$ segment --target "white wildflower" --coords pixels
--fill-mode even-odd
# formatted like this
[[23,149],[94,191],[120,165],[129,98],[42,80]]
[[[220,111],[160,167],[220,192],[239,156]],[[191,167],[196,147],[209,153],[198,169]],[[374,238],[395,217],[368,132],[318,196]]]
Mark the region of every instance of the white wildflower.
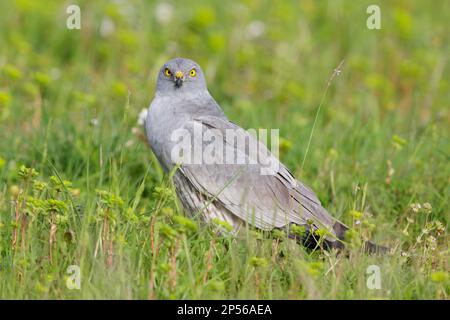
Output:
[[427,243],[430,249],[433,251],[435,250],[437,246],[436,245],[437,241],[435,237],[431,236],[430,235],[427,239]]
[[104,38],[106,38],[113,34],[115,31],[115,25],[113,21],[109,18],[103,18],[101,22],[100,29],[100,36]]
[[418,213],[420,210],[421,209],[421,205],[418,203],[414,203],[410,205],[411,210],[415,213]]
[[139,124],[137,125],[143,126],[145,123],[147,116],[148,112],[148,108],[144,108],[144,110],[143,108],[139,114],[137,123]]
[[250,23],[247,28],[247,34],[249,38],[254,39],[261,37],[265,32],[265,24],[261,21],[255,20]]
[[431,213],[432,209],[432,205],[429,203],[427,202],[422,205],[422,206],[424,210],[424,212],[428,214]]
[[158,22],[162,24],[165,24],[171,21],[173,14],[173,6],[170,4],[166,2],[161,2],[156,5],[155,12],[155,17]]

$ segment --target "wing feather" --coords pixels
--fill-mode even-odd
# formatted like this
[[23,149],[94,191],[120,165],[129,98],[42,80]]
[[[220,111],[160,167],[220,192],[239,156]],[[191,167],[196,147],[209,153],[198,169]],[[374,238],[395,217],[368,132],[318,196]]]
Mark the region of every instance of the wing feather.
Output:
[[212,198],[234,215],[260,229],[269,230],[282,227],[293,223],[301,225],[307,224],[310,219],[315,228],[325,228],[334,233],[333,227],[335,220],[321,205],[319,200],[312,190],[302,183],[296,180],[286,167],[282,164],[269,152],[265,146],[254,137],[235,124],[226,119],[212,116],[204,116],[193,119],[186,124],[185,129],[192,130],[194,124],[202,124],[202,130],[215,129],[219,132],[224,148],[230,148],[248,161],[252,160],[253,155],[249,154],[248,149],[243,150],[236,144],[236,140],[229,138],[226,133],[226,129],[233,129],[241,138],[245,138],[248,143],[256,143],[268,158],[263,160],[265,164],[269,160],[278,164],[278,170],[272,175],[261,175],[262,164],[258,163],[242,164],[182,164],[179,170],[198,192]]

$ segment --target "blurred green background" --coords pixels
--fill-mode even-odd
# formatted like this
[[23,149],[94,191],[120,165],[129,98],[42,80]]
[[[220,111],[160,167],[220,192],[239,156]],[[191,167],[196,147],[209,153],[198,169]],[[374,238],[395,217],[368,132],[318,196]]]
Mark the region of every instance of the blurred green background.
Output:
[[[46,1],[16,0],[0,2],[0,235],[0,247],[3,266],[0,270],[1,297],[72,297],[46,280],[49,273],[54,280],[63,277],[66,265],[84,261],[83,273],[91,274],[99,267],[92,256],[98,224],[94,230],[85,225],[86,216],[98,214],[99,188],[123,198],[125,209],[118,210],[117,227],[111,234],[117,246],[124,246],[116,261],[131,259],[130,265],[122,265],[115,274],[132,274],[137,277],[131,285],[112,287],[96,284],[97,291],[88,287],[78,297],[90,298],[111,297],[130,298],[141,297],[206,297],[209,291],[183,287],[167,292],[162,279],[158,290],[143,284],[149,282],[145,267],[156,268],[151,254],[146,255],[135,248],[148,245],[148,223],[163,207],[178,210],[175,202],[161,195],[162,172],[144,141],[144,129],[138,122],[139,113],[152,101],[157,73],[163,63],[173,57],[186,57],[197,61],[205,72],[209,89],[231,120],[246,128],[279,128],[282,139],[281,159],[293,172],[315,190],[326,207],[336,216],[351,224],[350,209],[360,210],[376,223],[375,239],[395,247],[417,248],[416,239],[425,223],[436,220],[448,227],[449,176],[449,127],[450,121],[449,34],[450,1],[375,1],[381,8],[381,30],[368,30],[366,10],[374,1],[84,1]],[[60,263],[36,267],[47,251],[48,225],[36,218],[43,227],[30,235],[20,255],[11,246],[14,230],[22,226],[14,223],[19,194],[33,195],[16,173],[22,164],[37,169],[43,182],[53,175],[72,182],[73,191],[62,199],[70,204],[67,215],[82,217],[66,227],[77,236],[72,246],[62,248]],[[412,280],[424,262],[417,259],[417,269],[408,269],[404,281],[391,296],[383,291],[380,297],[415,298],[448,296],[439,279],[434,285],[429,276],[438,271],[448,286],[448,236],[437,241],[440,254],[430,252],[421,257],[430,263],[423,271],[420,286]],[[297,295],[282,286],[277,294],[255,296],[269,298],[367,298],[372,293],[350,289],[351,285],[333,282],[339,290],[307,291]],[[254,290],[239,287],[239,263],[230,267],[223,261],[218,263],[214,281],[234,285],[234,290],[226,289],[218,297],[254,298]],[[333,80],[323,104],[303,172],[300,168],[316,112],[330,76],[343,59],[342,73]],[[76,3],[81,9],[81,30],[68,30],[66,7]],[[409,222],[409,205],[416,202],[432,204],[432,216],[420,216]],[[128,227],[129,216],[120,214],[131,208],[144,221],[142,226]],[[211,241],[211,235],[205,231],[191,240],[192,246]],[[202,258],[208,249],[199,245],[195,254]],[[26,283],[22,290],[16,278],[17,274]],[[400,262],[392,274],[400,274],[403,267]],[[263,253],[247,252],[242,255],[248,258]],[[11,267],[20,260],[21,272]],[[358,190],[364,190],[363,201],[359,197]],[[266,280],[268,285],[274,280],[268,274]],[[411,223],[410,232],[401,233]],[[165,217],[168,226],[173,219]],[[438,256],[432,262],[429,254]]]

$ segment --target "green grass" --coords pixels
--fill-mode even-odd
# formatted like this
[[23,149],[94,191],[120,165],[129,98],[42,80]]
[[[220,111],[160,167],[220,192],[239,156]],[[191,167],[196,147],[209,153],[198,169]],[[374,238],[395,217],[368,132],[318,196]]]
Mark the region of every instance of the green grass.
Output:
[[[52,299],[101,298],[140,299],[157,298],[366,299],[448,299],[450,293],[449,266],[449,164],[450,82],[448,22],[450,3],[442,0],[430,4],[420,1],[380,1],[382,30],[366,29],[366,8],[374,1],[262,1],[226,2],[201,1],[188,5],[186,1],[172,1],[172,15],[155,16],[156,3],[141,1],[106,2],[81,1],[81,30],[66,29],[65,2],[18,0],[0,4],[0,298]],[[324,206],[335,216],[356,228],[348,257],[318,251],[310,253],[278,234],[259,234],[250,230],[240,240],[217,236],[201,223],[184,219],[170,182],[143,140],[143,128],[137,124],[138,113],[152,101],[157,71],[163,62],[177,55],[198,61],[204,69],[211,92],[230,118],[245,128],[279,128],[282,139],[281,159],[293,173],[316,191]],[[394,248],[394,255],[382,257],[362,255],[357,241],[362,235]],[[345,59],[341,75],[333,80],[319,114],[304,167],[300,171],[319,103],[332,71]],[[81,267],[81,290],[70,290],[65,286],[70,264]],[[366,269],[377,264],[381,271],[381,290],[368,290]],[[264,22],[264,33],[258,37],[247,30],[258,21]],[[429,203],[432,208],[413,209],[415,203]],[[107,25],[116,26],[108,35]]]

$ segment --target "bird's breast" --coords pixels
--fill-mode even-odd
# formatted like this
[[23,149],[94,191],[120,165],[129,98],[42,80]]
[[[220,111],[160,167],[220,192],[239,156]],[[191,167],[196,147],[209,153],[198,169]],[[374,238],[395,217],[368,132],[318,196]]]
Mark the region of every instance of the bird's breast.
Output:
[[165,99],[156,99],[151,103],[146,122],[146,132],[148,141],[154,153],[165,170],[170,170],[174,165],[171,160],[171,151],[175,143],[172,138],[172,136],[176,130],[180,130],[189,119],[189,117],[181,112],[177,111],[169,101],[165,101]]

